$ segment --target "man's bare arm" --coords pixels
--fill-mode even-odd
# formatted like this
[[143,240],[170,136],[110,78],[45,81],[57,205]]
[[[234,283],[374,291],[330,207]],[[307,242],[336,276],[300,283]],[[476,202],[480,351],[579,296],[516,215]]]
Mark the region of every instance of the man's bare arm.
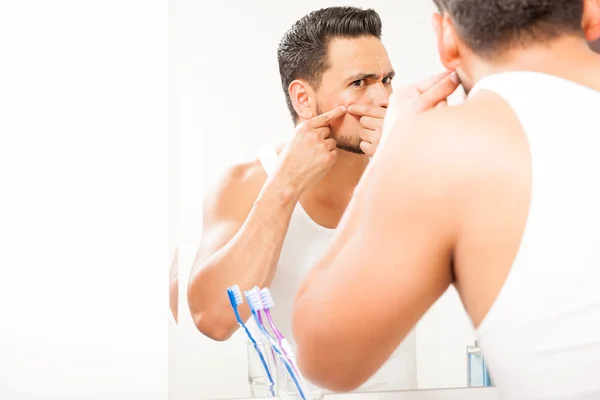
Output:
[[[261,287],[269,285],[274,275],[283,242],[296,201],[275,179],[263,185],[267,176],[259,163],[252,166],[245,165],[236,167],[229,171],[216,188],[206,196],[203,218],[203,234],[199,250],[193,266],[187,291],[189,308],[196,326],[205,335],[215,340],[227,340],[237,329],[238,325],[230,306],[226,288],[237,283],[243,291],[257,285]],[[246,304],[239,308],[243,319],[248,319],[250,312]]]
[[[302,193],[325,175],[334,163],[337,153],[335,140],[329,137],[330,133],[329,124],[346,113],[345,107],[336,107],[298,125],[294,135],[283,148],[279,156],[279,164],[268,179],[262,167],[256,162],[254,171],[258,169],[260,173],[251,174],[245,169],[231,171],[218,188],[206,198],[202,243],[197,259],[197,267],[193,268],[188,289],[188,299],[189,307],[196,325],[201,332],[215,340],[227,340],[238,327],[233,313],[230,309],[226,288],[237,283],[242,291],[257,286],[262,287],[269,286],[274,276],[283,243],[295,205]],[[251,312],[245,305],[239,309],[243,319],[247,319]]]
[[296,300],[293,318],[294,335],[298,344],[298,364],[307,378],[329,389],[343,391],[355,389],[377,371],[429,307],[438,299],[452,282],[451,260],[457,228],[455,188],[449,177],[453,139],[430,130],[418,117],[416,122],[400,128],[398,124],[393,128],[389,138],[376,154],[361,186],[359,201],[346,219],[359,222],[344,226],[326,255],[308,278]]

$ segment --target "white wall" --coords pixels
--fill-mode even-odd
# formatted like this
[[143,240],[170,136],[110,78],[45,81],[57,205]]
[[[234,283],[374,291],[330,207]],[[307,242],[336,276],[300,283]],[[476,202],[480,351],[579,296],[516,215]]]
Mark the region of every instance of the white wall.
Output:
[[[170,42],[169,55],[169,254],[172,259],[179,242],[179,128],[179,120],[177,116],[178,103],[175,95],[176,91],[176,73],[174,51]],[[168,389],[169,393],[169,399],[176,399],[176,391],[179,374],[178,373],[179,358],[178,333],[178,327],[169,311],[169,385]],[[172,37],[175,31],[175,15],[171,6],[169,9],[169,38]]]
[[[190,267],[200,238],[202,223],[201,208],[204,189],[227,165],[253,155],[262,146],[282,142],[292,129],[280,84],[275,50],[283,33],[299,18],[312,10],[341,3],[321,0],[287,1],[274,0],[202,2],[194,0],[175,0],[171,3],[174,28],[171,39],[171,48],[174,52],[174,68],[176,87],[171,101],[176,103],[180,145],[180,201],[179,205],[180,251],[180,321],[178,332],[177,388],[173,389],[177,399],[223,397],[238,397],[247,392],[245,340],[239,332],[227,343],[215,343],[203,337],[196,331],[188,314],[185,293]],[[378,10],[382,18],[384,41],[397,74],[395,85],[411,82],[441,71],[429,18],[434,9],[432,0],[410,1],[363,0],[342,3]],[[424,388],[465,386],[465,346],[470,343],[472,330],[455,293],[452,289],[430,311],[418,326],[419,366],[419,385]]]
[[463,307],[457,292],[452,286],[430,309],[421,320],[417,326],[418,381],[420,389],[449,388],[466,386],[466,346],[472,344],[473,336],[473,330],[472,325]]
[[168,164],[167,153],[168,133],[167,40],[166,1],[122,0],[88,1],[66,0],[1,0],[0,11],[0,263],[0,399],[7,400],[163,400],[167,397],[168,273]]

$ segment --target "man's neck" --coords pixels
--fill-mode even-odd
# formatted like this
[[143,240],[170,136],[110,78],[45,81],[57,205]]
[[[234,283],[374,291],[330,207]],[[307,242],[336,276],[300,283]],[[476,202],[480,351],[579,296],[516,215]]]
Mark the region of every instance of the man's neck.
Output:
[[341,185],[340,190],[344,187],[355,187],[358,183],[364,172],[370,160],[368,156],[364,154],[356,154],[342,150],[338,150],[336,160],[331,169],[324,178],[331,187],[337,184]]
[[328,173],[318,182],[309,189],[310,194],[320,198],[330,198],[339,199],[343,204],[346,198],[350,197],[363,174],[369,162],[369,157],[364,154],[360,155],[341,150],[338,150],[336,160]]
[[469,58],[463,65],[463,69],[468,72],[475,82],[486,76],[499,73],[513,71],[528,71],[546,73],[560,76],[573,73],[574,66],[584,66],[591,60],[597,57],[583,38],[573,37],[565,37],[543,44],[510,51],[503,54],[502,61],[485,62],[475,56]]
[[[328,173],[309,190],[315,194],[327,196],[330,193],[341,193],[352,192],[358,183],[364,172],[370,160],[368,156],[364,154],[356,154],[338,149],[336,160]],[[281,143],[276,149],[278,156],[286,143]]]

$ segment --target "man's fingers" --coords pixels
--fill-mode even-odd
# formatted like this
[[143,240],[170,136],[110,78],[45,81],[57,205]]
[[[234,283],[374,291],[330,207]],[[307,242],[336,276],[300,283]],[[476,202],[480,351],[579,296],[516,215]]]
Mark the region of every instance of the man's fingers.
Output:
[[324,126],[326,127],[314,128],[314,131],[318,133],[321,138],[324,139],[328,137],[330,135],[331,131],[329,127],[328,126]]
[[378,135],[377,131],[366,129],[362,129],[359,134],[359,138],[363,141],[370,142],[368,143],[373,143],[375,142]]
[[444,108],[447,107],[447,100],[444,100],[440,102],[435,106],[436,109],[440,108]]
[[325,142],[326,147],[331,151],[335,150],[337,147],[336,141],[332,138],[328,138],[330,139],[326,139]]
[[362,116],[359,121],[362,127],[368,129],[372,130],[376,130],[381,128],[383,123],[383,118],[375,118],[367,116]]
[[418,106],[420,110],[427,110],[434,107],[449,96],[458,88],[459,84],[458,79],[455,73],[449,75],[432,88],[421,95],[418,99]]
[[386,108],[383,107],[364,104],[353,104],[348,107],[348,113],[358,116],[366,116],[378,118],[383,119],[386,113]]
[[360,148],[364,153],[370,157],[372,157],[375,151],[375,146],[369,142],[365,141],[362,141],[360,144]]
[[444,72],[437,74],[415,84],[413,87],[421,94],[431,89],[438,84],[452,73],[453,71],[449,70]]
[[347,109],[343,106],[339,106],[327,112],[321,114],[315,117],[308,121],[308,125],[312,128],[315,128],[327,126],[331,121],[345,114]]

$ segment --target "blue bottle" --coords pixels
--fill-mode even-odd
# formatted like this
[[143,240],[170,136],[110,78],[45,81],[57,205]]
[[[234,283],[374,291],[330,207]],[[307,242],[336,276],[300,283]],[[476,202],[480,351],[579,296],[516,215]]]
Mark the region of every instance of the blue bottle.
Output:
[[493,386],[493,382],[491,378],[485,361],[482,355],[481,349],[480,349],[476,340],[473,346],[467,346],[467,387],[486,387]]

